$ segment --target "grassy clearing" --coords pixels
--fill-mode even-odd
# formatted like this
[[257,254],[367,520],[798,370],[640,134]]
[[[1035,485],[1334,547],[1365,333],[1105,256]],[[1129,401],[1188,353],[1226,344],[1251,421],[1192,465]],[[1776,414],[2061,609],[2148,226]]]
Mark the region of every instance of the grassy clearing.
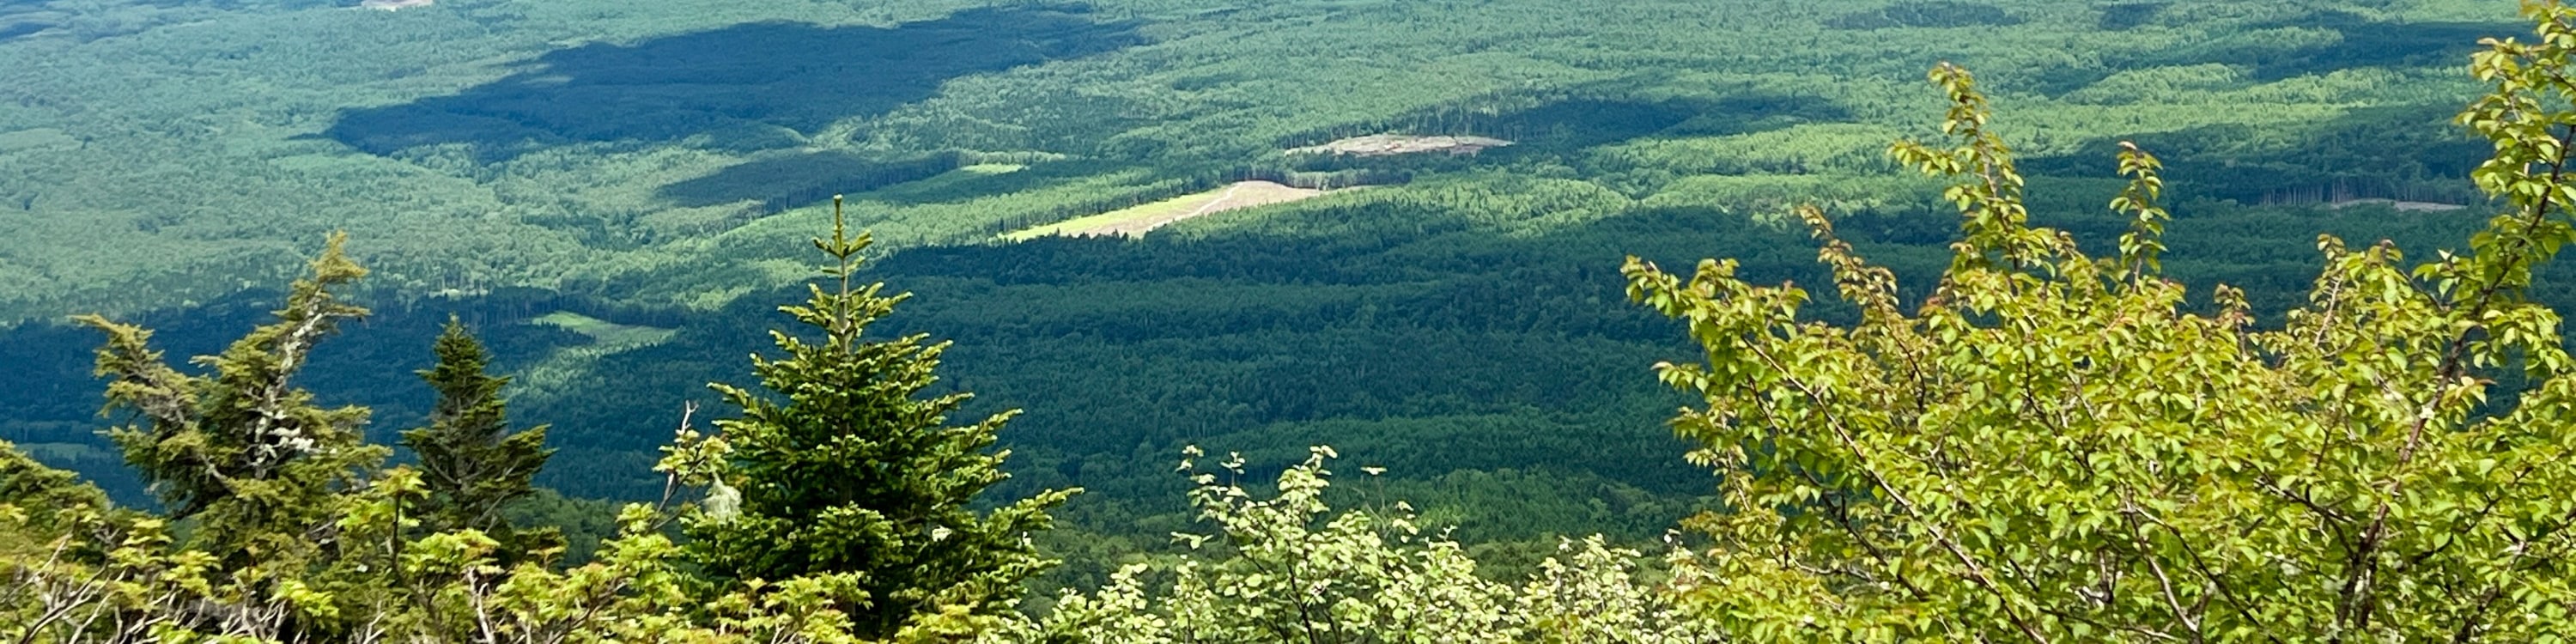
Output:
[[1292,187],[1268,181],[1244,181],[1222,188],[1003,234],[1004,239],[1015,241],[1050,235],[1081,236],[1139,236],[1152,229],[1190,218],[1226,211],[1300,200],[1322,195],[1325,191]]
[[558,311],[530,320],[534,323],[555,326],[588,336],[594,340],[590,348],[613,351],[655,344],[668,339],[676,330],[665,328],[618,324],[568,311]]
[[616,354],[661,343],[676,335],[677,329],[619,324],[568,311],[558,311],[532,319],[530,323],[554,326],[590,337],[594,341],[588,345],[560,347],[520,371],[514,378],[512,396],[540,398],[559,395],[585,385],[595,386],[595,380],[601,377],[595,367],[601,359]]

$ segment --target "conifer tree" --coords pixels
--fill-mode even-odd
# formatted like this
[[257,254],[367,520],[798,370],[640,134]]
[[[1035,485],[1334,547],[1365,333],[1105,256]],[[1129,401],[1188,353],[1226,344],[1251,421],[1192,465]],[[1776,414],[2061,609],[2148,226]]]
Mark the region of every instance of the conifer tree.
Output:
[[434,345],[437,365],[417,373],[440,395],[427,426],[404,431],[402,441],[419,455],[423,480],[429,494],[420,515],[428,532],[476,529],[519,551],[555,540],[539,533],[520,534],[501,513],[503,506],[533,493],[532,478],[554,451],[543,446],[547,427],[542,425],[517,432],[508,430],[506,401],[500,394],[510,378],[486,374],[488,355],[483,346],[453,316]]
[[192,520],[191,545],[217,557],[226,569],[258,565],[274,570],[294,565],[329,545],[334,522],[340,518],[341,495],[389,452],[383,447],[366,444],[360,431],[369,413],[359,407],[323,408],[314,403],[312,394],[291,384],[317,342],[334,331],[340,321],[366,315],[366,309],[343,302],[334,291],[367,274],[342,252],[345,235],[336,233],[310,267],[310,275],[293,283],[273,323],[258,327],[216,356],[200,356],[192,362],[212,367],[212,374],[187,374],[169,365],[149,343],[152,331],[90,315],[77,320],[106,334],[106,343],[97,353],[96,374],[113,379],[105,391],[109,409],[130,408],[141,423],[111,430],[111,435],[168,508],[171,518]]
[[[883,283],[854,286],[854,273],[871,236],[850,237],[836,198],[832,238],[813,240],[834,262],[823,271],[834,287],[811,285],[807,304],[780,308],[821,335],[818,343],[784,332],[772,332],[783,358],[751,358],[766,393],[713,383],[744,415],[717,424],[735,451],[706,512],[691,523],[693,557],[710,573],[738,580],[778,581],[807,575],[856,573],[863,595],[838,598],[863,637],[884,637],[897,632],[916,613],[939,610],[985,613],[1001,610],[1020,592],[1019,582],[1048,565],[1028,542],[1027,533],[1050,527],[1049,509],[1079,490],[1051,491],[979,514],[969,505],[982,490],[1008,477],[1000,468],[1008,452],[987,453],[1012,411],[959,427],[946,421],[970,394],[927,395],[946,343],[926,343],[923,334],[870,342],[862,333],[909,295],[882,296]],[[723,497],[739,493],[738,506],[726,509]]]

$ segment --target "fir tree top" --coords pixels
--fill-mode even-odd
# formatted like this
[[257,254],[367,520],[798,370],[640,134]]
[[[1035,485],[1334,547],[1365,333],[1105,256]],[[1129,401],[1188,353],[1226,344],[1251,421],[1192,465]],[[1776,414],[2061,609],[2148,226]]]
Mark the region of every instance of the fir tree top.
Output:
[[530,480],[551,456],[553,450],[543,447],[547,427],[542,425],[514,433],[508,429],[506,403],[501,393],[511,379],[487,374],[488,353],[453,316],[433,346],[437,364],[418,373],[440,396],[426,426],[403,432],[403,443],[420,455],[423,479],[430,493],[425,513],[429,530],[479,529],[508,544],[515,532],[500,513],[504,505],[535,492]]
[[869,342],[863,332],[909,295],[882,296],[883,283],[856,285],[854,276],[871,236],[850,236],[839,198],[835,198],[833,236],[813,243],[834,261],[821,272],[834,286],[810,285],[808,302],[779,309],[821,335],[817,343],[787,332],[772,332],[781,358],[752,357],[765,393],[719,384],[711,386],[744,411],[742,417],[717,423],[734,448],[727,478],[741,493],[740,510],[726,517],[704,516],[692,524],[694,556],[711,572],[735,578],[776,581],[816,574],[857,574],[864,596],[841,600],[865,635],[889,636],[915,614],[947,607],[983,612],[1006,608],[1022,580],[1048,565],[1028,542],[1027,533],[1050,526],[1047,511],[1074,491],[1051,491],[980,514],[969,507],[979,493],[1008,476],[1000,469],[1007,452],[988,452],[1012,411],[969,425],[949,425],[946,418],[969,398],[969,393],[928,394],[945,343],[927,343],[923,334]]

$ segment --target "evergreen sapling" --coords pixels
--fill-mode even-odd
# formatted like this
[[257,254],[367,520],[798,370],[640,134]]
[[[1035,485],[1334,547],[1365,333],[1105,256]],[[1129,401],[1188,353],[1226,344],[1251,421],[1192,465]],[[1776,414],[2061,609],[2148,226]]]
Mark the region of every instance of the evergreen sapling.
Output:
[[733,512],[705,512],[689,523],[692,556],[709,573],[734,580],[775,582],[811,575],[855,575],[859,583],[838,600],[862,637],[890,637],[916,614],[949,613],[991,614],[1007,609],[1025,579],[1053,563],[1039,556],[1027,536],[1052,524],[1047,511],[1079,490],[1051,490],[980,513],[970,507],[978,493],[1009,476],[1000,469],[1008,451],[986,452],[1014,412],[1004,412],[970,425],[950,425],[946,418],[970,398],[967,393],[929,394],[945,343],[927,343],[923,334],[871,341],[862,334],[909,295],[881,295],[884,284],[854,285],[854,275],[870,236],[850,236],[836,198],[832,238],[813,241],[833,262],[822,269],[832,288],[811,284],[807,303],[779,309],[820,335],[819,341],[773,331],[780,358],[751,358],[765,393],[713,383],[723,397],[743,409],[742,417],[716,423],[734,451],[712,497],[740,494]]
[[502,515],[503,507],[536,491],[530,482],[554,451],[543,446],[547,427],[542,425],[513,433],[508,429],[506,402],[500,393],[511,379],[487,374],[488,352],[453,317],[433,346],[438,362],[418,375],[440,394],[427,426],[403,432],[402,443],[419,454],[422,477],[429,494],[420,512],[428,533],[468,529],[480,530],[514,551],[524,552],[561,544],[553,528],[521,533]]

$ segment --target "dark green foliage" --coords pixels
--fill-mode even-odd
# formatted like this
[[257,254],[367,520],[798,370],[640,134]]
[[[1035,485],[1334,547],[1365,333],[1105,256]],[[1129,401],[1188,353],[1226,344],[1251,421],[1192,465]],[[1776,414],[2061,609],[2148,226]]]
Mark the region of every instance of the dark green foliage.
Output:
[[[2490,37],[2508,37],[2524,31],[2524,24],[2508,21],[2486,22],[2416,22],[2376,20],[2353,12],[2328,9],[2281,21],[2255,25],[2253,31],[2178,50],[2173,58],[2154,62],[2252,61],[2251,77],[2262,80],[2276,80],[2351,68],[2415,66],[2454,66],[2477,50],[2477,41]],[[2336,36],[2330,44],[2313,44],[2283,51],[2266,48],[2261,42],[2265,29],[2331,30]],[[2421,136],[2442,131],[2411,128],[2390,134]]]
[[458,95],[354,112],[336,122],[327,135],[351,146],[384,155],[421,145],[469,143],[481,159],[503,161],[529,151],[575,142],[676,142],[714,131],[731,146],[757,141],[781,148],[801,143],[798,133],[814,131],[851,116],[876,116],[934,95],[945,81],[1044,61],[1110,51],[1139,43],[1130,24],[1102,24],[1082,15],[1020,6],[964,10],[940,19],[893,26],[826,26],[780,21],[754,22],[625,45],[598,43],[546,53],[533,70],[485,84]]
[[949,605],[983,613],[1001,609],[1018,596],[1020,582],[1048,565],[1030,544],[1030,533],[1050,527],[1048,511],[1075,491],[1047,491],[980,514],[971,507],[979,493],[1008,476],[1000,469],[1008,452],[986,453],[1011,413],[996,414],[974,425],[950,426],[945,419],[968,399],[967,394],[925,395],[946,343],[929,344],[921,334],[873,342],[861,335],[907,296],[882,296],[883,283],[853,287],[858,255],[871,241],[867,235],[849,238],[836,212],[833,237],[814,242],[837,262],[825,270],[835,287],[811,286],[807,304],[780,308],[822,336],[819,344],[782,331],[771,333],[784,358],[752,358],[766,394],[716,383],[713,387],[744,412],[742,418],[717,422],[734,451],[726,481],[740,488],[711,492],[706,513],[690,525],[693,557],[715,575],[737,579],[775,581],[803,575],[855,573],[865,596],[841,598],[863,635],[889,636],[916,612]]
[[811,203],[839,192],[872,190],[933,177],[962,166],[959,154],[914,155],[887,159],[871,158],[846,152],[834,151],[771,155],[740,164],[710,175],[666,185],[658,191],[683,206],[702,206],[727,204],[749,199],[759,200],[765,214]]
[[[2247,205],[2314,205],[2339,203],[2365,197],[2454,204],[2478,203],[2486,199],[2462,179],[2488,146],[2463,136],[2458,127],[2448,123],[2456,109],[2450,105],[2354,109],[2333,120],[2286,130],[2233,125],[2211,126],[2138,136],[2136,144],[2158,150],[2177,167],[2172,180],[2192,185],[2199,198],[2232,200]],[[2107,175],[2117,146],[2105,140],[2076,153],[2026,164],[2035,171],[2058,176]]]
[[418,373],[440,396],[426,426],[403,432],[402,443],[418,454],[428,497],[421,506],[422,526],[428,533],[467,529],[481,530],[513,550],[520,551],[561,543],[561,536],[550,529],[521,534],[503,513],[504,507],[533,493],[530,481],[554,451],[544,447],[545,425],[514,432],[508,428],[506,401],[499,395],[510,379],[486,374],[487,352],[459,321],[452,319],[435,344],[436,366]]
[[1841,29],[1868,30],[1906,27],[1927,28],[1946,28],[1980,26],[2010,26],[2023,22],[2001,8],[1989,5],[1938,0],[1901,2],[1879,9],[1851,14],[1829,21],[1830,26]]
[[559,534],[564,548],[558,562],[565,566],[577,566],[591,562],[603,541],[617,536],[619,528],[616,518],[622,504],[608,500],[568,497],[553,489],[540,487],[531,494],[503,508],[507,523],[514,526],[539,526]]
[[2160,16],[2168,7],[2172,6],[2172,2],[2141,1],[2131,0],[2106,5],[2100,8],[2101,14],[2097,24],[2097,28],[2108,31],[2122,31],[2146,25]]
[[359,470],[381,461],[389,451],[365,443],[360,430],[369,415],[362,407],[318,407],[311,393],[291,384],[318,341],[333,333],[340,321],[364,315],[367,310],[341,301],[335,292],[366,273],[341,252],[345,236],[334,235],[324,253],[311,262],[311,276],[294,282],[274,322],[258,327],[218,355],[200,357],[192,362],[213,368],[210,375],[191,375],[170,367],[148,343],[151,331],[91,315],[80,319],[108,336],[97,356],[97,374],[112,379],[106,391],[109,408],[134,410],[142,423],[112,430],[130,465],[141,472],[175,518],[194,520],[191,542],[231,566],[300,559],[326,544],[341,511],[337,494],[355,485]]

